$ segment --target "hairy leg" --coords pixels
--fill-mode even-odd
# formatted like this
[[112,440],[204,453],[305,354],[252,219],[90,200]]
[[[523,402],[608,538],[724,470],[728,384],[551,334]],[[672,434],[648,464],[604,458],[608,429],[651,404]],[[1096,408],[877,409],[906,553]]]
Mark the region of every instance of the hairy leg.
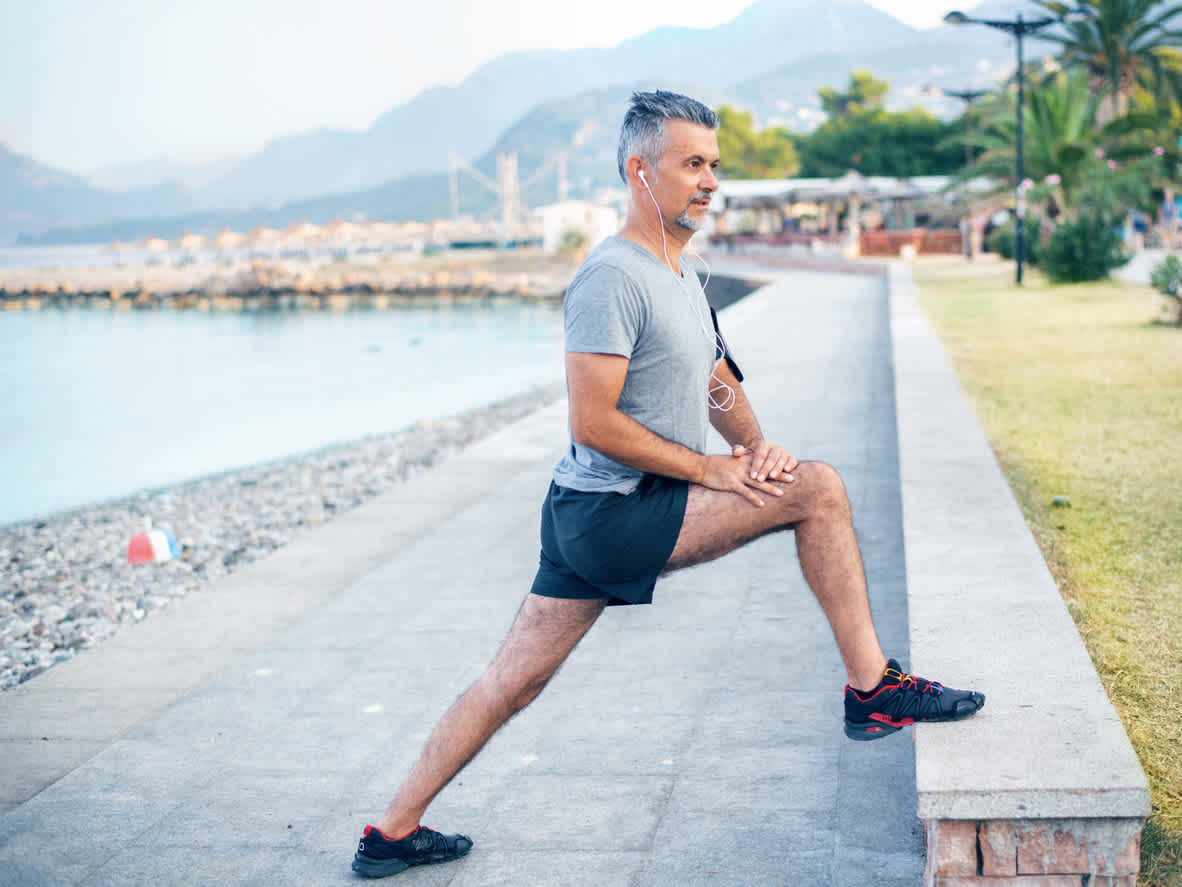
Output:
[[377,827],[390,838],[398,838],[415,828],[432,800],[510,717],[528,705],[536,697],[603,610],[606,600],[567,600],[528,594],[500,651],[482,677],[453,704],[436,725],[411,772]]
[[765,507],[757,507],[738,494],[691,485],[685,518],[666,572],[712,560],[766,534],[787,529],[794,529],[799,560],[805,577],[828,620],[846,668],[850,684],[859,689],[869,689],[879,683],[886,663],[872,622],[862,562],[854,534],[847,495],[839,474],[829,465],[818,462],[802,462],[794,472],[794,483],[775,483],[785,491],[781,497],[766,497]]

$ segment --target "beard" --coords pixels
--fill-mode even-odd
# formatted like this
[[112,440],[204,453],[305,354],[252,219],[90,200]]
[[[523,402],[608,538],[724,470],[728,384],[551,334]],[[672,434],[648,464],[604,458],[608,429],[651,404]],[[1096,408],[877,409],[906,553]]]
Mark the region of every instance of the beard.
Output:
[[710,195],[707,193],[697,193],[687,203],[686,207],[676,220],[677,225],[684,229],[694,232],[700,231],[704,226],[705,222],[705,218],[694,218],[689,215],[689,208],[692,203],[697,200],[709,199]]
[[687,210],[682,212],[676,220],[677,225],[692,232],[698,232],[704,225],[704,219],[697,219],[690,217]]

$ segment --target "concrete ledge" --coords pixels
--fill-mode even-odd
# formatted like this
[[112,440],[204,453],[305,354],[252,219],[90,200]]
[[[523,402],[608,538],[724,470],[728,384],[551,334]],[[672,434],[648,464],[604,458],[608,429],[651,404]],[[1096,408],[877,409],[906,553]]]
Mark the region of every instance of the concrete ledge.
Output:
[[[1151,807],[1147,780],[984,434],[966,403],[940,343],[918,309],[909,268],[895,262],[889,275],[912,667],[918,674],[936,674],[953,686],[971,686],[986,693],[987,705],[977,716],[957,724],[915,726],[918,816],[929,825],[929,884],[941,883],[944,845],[934,839],[947,823],[957,822],[962,836],[973,834],[972,870],[955,877],[985,877],[977,835],[1055,820],[1079,841],[1122,838],[1122,847],[1096,845],[1094,856],[1127,860],[1129,827],[1137,834]],[[958,879],[959,883],[1017,883]]]

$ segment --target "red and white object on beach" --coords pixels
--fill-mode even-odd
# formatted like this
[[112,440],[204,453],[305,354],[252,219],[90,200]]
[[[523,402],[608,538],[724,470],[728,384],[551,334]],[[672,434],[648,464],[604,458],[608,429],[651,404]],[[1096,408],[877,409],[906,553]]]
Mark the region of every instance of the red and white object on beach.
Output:
[[128,564],[136,564],[152,562],[165,562],[179,556],[179,548],[174,538],[168,531],[156,528],[134,535],[128,544],[127,559]]

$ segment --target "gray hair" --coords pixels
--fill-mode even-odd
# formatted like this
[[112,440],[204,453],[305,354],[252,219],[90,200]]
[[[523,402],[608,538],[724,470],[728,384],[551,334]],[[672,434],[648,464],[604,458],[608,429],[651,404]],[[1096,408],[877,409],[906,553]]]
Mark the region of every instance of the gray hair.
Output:
[[701,102],[670,91],[658,90],[653,92],[635,92],[631,98],[632,104],[625,116],[621,129],[618,150],[618,171],[623,182],[627,185],[626,160],[633,155],[640,156],[646,163],[655,168],[665,150],[665,120],[678,119],[713,129],[718,129],[719,121],[715,112]]

